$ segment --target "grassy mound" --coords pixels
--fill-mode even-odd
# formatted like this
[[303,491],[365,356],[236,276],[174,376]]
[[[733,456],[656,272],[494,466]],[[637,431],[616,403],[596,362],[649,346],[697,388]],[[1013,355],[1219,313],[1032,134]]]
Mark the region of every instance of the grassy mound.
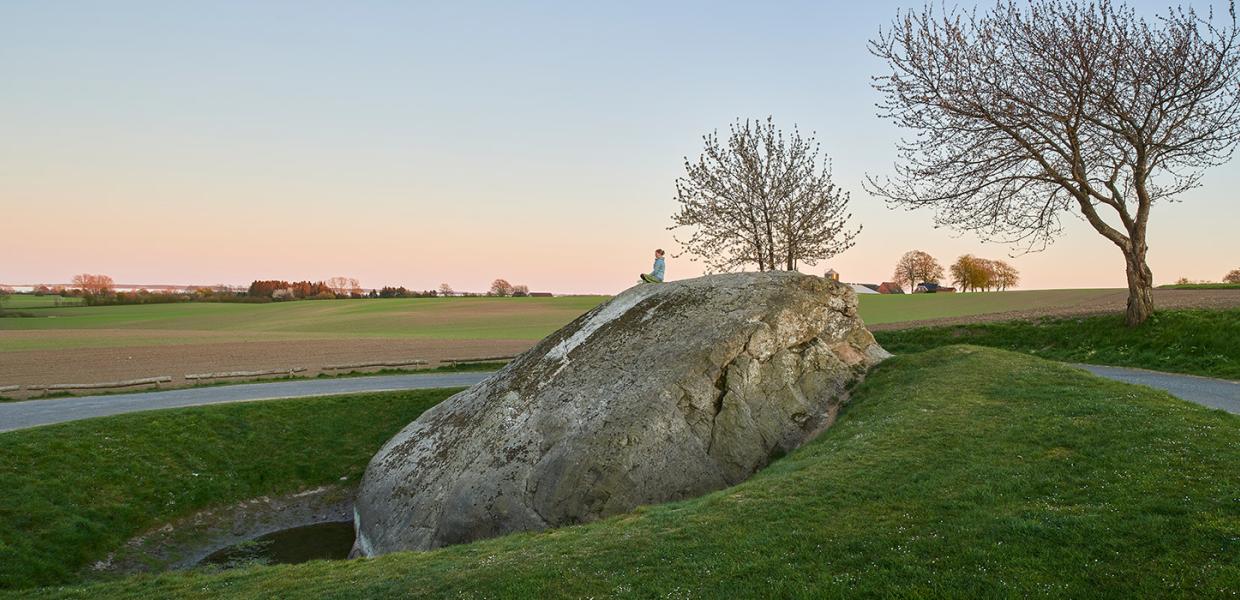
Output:
[[356,482],[373,453],[401,427],[456,390],[423,390],[404,392],[221,405],[130,414],[0,434],[0,589],[75,582],[84,566],[102,558],[132,536],[155,525],[205,508],[268,494],[279,494],[328,483],[338,483],[342,476]]
[[974,344],[1028,353],[1050,359],[1073,362],[1142,368],[1240,380],[1240,309],[1222,310],[1185,310],[1159,311],[1141,328],[1124,327],[1122,316],[1118,315],[1034,321],[1017,321],[875,332],[875,336],[883,347],[894,353],[916,352],[953,344]]
[[1072,368],[1020,354],[969,346],[957,346],[894,358],[876,369],[832,429],[743,484],[693,500],[650,507],[597,523],[535,534],[521,534],[424,553],[399,553],[375,559],[254,568],[216,574],[182,573],[135,577],[99,585],[23,591],[33,597],[302,597],[371,598],[422,596],[485,597],[851,597],[861,595],[917,597],[1039,596],[1076,597],[1220,596],[1240,588],[1240,443],[1240,417],[1184,403],[1160,392],[1099,379]]

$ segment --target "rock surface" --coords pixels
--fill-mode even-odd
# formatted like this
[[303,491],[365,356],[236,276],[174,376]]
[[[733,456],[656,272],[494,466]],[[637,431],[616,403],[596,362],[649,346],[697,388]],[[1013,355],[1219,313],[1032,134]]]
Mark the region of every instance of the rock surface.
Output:
[[845,285],[798,273],[772,272],[717,275],[665,284],[647,284],[631,288],[554,333],[487,380],[440,403],[389,440],[369,464],[357,497],[355,555],[372,556],[400,550],[427,549],[510,533],[590,521],[650,504],[692,497],[742,481],[776,457],[794,449],[830,425],[851,384],[887,355],[857,318],[855,293]]

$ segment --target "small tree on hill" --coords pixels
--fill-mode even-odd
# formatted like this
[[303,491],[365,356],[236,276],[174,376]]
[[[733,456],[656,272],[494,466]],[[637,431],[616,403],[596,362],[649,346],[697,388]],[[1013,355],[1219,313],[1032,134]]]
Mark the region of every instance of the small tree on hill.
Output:
[[944,275],[944,270],[937,260],[927,253],[919,250],[912,250],[904,254],[897,263],[892,279],[897,282],[908,282],[910,290],[914,289],[920,282],[938,283]]
[[500,277],[492,282],[488,295],[495,296],[511,296],[513,292],[513,287],[510,283]]
[[1231,270],[1223,279],[1223,283],[1227,283],[1240,284],[1240,268]]
[[1227,162],[1240,139],[1240,45],[1233,1],[1229,20],[1199,15],[1190,8],[1169,8],[1155,19],[1140,18],[1130,6],[1108,0],[999,0],[987,10],[924,8],[902,13],[869,44],[873,54],[886,61],[889,71],[874,81],[885,99],[880,105],[881,115],[914,132],[899,145],[899,163],[894,180],[869,179],[867,189],[900,207],[933,207],[938,223],[1038,250],[1061,231],[1060,212],[1075,211],[1121,251],[1125,262],[1129,291],[1126,322],[1133,327],[1152,315],[1152,275],[1147,262],[1147,231],[1152,205],[1198,186],[1203,170]]
[[513,287],[511,296],[516,297],[525,297],[529,295],[529,287],[523,284],[519,284],[514,286]]
[[736,121],[724,141],[714,132],[703,137],[704,150],[696,162],[684,161],[685,175],[675,180],[679,210],[674,216],[672,230],[684,228],[691,232],[687,239],[677,239],[687,252],[702,259],[711,271],[727,271],[754,265],[761,271],[777,269],[795,270],[801,262],[811,265],[849,249],[861,228],[850,229],[847,224],[852,215],[846,211],[850,195],[832,182],[829,160],[821,152],[819,145],[812,136],[804,136],[794,127],[789,135],[775,127],[770,117],[765,122],[754,120]]
[[451,285],[447,283],[441,283],[438,289],[439,296],[449,297],[453,296],[455,292]]

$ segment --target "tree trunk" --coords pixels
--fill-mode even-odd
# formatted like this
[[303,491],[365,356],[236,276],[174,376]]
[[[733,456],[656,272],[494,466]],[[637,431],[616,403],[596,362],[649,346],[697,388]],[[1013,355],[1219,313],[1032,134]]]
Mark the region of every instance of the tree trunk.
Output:
[[1126,324],[1132,328],[1143,323],[1152,315],[1154,308],[1152,297],[1152,274],[1146,262],[1146,247],[1143,240],[1133,240],[1131,251],[1125,252],[1127,278],[1129,290],[1126,314]]

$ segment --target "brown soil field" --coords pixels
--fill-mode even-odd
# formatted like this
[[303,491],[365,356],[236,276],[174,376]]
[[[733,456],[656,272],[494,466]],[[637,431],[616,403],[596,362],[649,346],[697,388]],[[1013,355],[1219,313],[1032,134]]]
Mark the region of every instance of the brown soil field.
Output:
[[[873,331],[907,329],[920,327],[956,325],[989,322],[1083,316],[1122,313],[1126,310],[1127,290],[1117,290],[1113,293],[1082,304],[1048,307],[1044,309],[1002,312],[956,317],[879,324],[868,327]],[[1165,290],[1157,289],[1152,292],[1156,309],[1220,309],[1240,307],[1240,289],[1194,290]]]
[[[452,359],[472,359],[514,355],[527,349],[537,342],[529,340],[443,340],[348,339],[340,340],[258,341],[231,343],[207,343],[113,348],[85,348],[7,352],[0,367],[0,381],[4,385],[107,382],[168,375],[174,380],[162,387],[181,387],[195,383],[184,379],[185,374],[230,371],[249,371],[303,367],[309,369],[297,375],[316,376],[324,365],[370,361],[427,360],[433,365]],[[25,397],[25,392],[4,394],[13,397]]]

